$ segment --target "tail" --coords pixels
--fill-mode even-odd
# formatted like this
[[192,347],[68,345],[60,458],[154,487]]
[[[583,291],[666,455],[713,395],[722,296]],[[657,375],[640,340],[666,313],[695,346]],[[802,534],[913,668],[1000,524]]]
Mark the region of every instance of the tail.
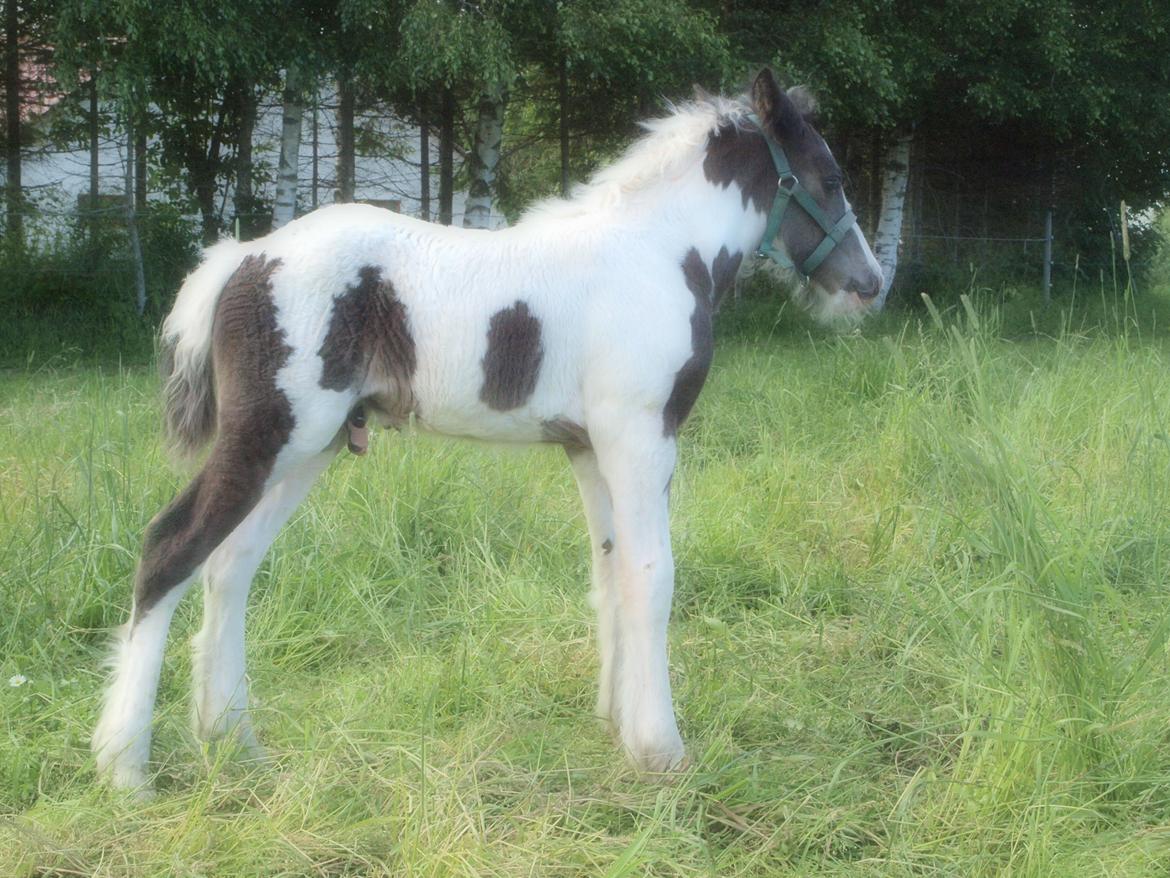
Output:
[[162,327],[160,349],[160,372],[164,382],[166,434],[170,445],[179,456],[192,456],[213,437],[216,429],[216,399],[211,353],[212,329],[216,305],[223,289],[243,258],[246,246],[228,239],[205,250],[202,263],[186,278]]

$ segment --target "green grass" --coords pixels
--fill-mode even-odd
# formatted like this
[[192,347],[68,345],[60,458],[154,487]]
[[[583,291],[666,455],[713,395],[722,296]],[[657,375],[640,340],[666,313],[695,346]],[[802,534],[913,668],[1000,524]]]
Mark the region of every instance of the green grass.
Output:
[[143,525],[183,482],[159,450],[157,382],[150,370],[56,365],[0,374],[0,876],[681,875],[1153,875],[1170,873],[1170,388],[1166,323],[1142,309],[1100,306],[1036,317],[1023,299],[999,307],[885,318],[862,333],[835,338],[756,302],[723,316],[715,371],[685,432],[672,501],[678,580],[670,643],[677,707],[694,766],[672,784],[646,784],[627,768],[591,715],[595,681],[584,526],[573,483],[560,451],[508,452],[408,435],[377,434],[368,458],[341,457],[278,541],[252,589],[249,652],[258,731],[276,759],[271,769],[248,768],[194,742],[187,728],[188,649],[199,615],[196,595],[179,610],[161,685],[154,752],[161,796],[141,805],[97,787],[86,741],[97,712],[108,627],[122,622]]

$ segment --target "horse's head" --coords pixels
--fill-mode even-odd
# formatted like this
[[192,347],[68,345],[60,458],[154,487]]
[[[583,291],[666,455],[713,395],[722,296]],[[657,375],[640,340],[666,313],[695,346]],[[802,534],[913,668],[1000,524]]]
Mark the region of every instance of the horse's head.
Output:
[[747,126],[735,131],[721,130],[708,148],[707,171],[742,186],[745,204],[750,200],[757,211],[769,213],[769,223],[759,250],[807,279],[812,307],[825,317],[856,317],[866,313],[877,300],[882,284],[882,271],[854,218],[843,189],[843,173],[822,136],[811,124],[811,100],[797,89],[786,92],[778,86],[771,71],[765,68],[757,77],[750,92],[756,128]]

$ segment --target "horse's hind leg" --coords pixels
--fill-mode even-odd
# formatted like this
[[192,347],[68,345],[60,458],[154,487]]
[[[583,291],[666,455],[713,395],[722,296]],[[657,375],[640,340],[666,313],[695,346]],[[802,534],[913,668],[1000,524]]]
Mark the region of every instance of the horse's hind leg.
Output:
[[286,475],[269,489],[245,519],[209,557],[204,567],[204,623],[193,641],[194,657],[193,725],[196,733],[202,739],[234,735],[253,757],[263,756],[263,751],[256,739],[247,713],[248,693],[245,672],[245,609],[252,579],[268,549],[288,519],[308,493],[314,482],[334,456],[333,450],[327,450],[301,464],[288,467]]
[[228,434],[219,438],[199,475],[148,526],[142,556],[135,579],[134,604],[130,622],[122,629],[114,657],[114,674],[92,742],[99,772],[118,788],[145,787],[150,743],[150,726],[167,633],[176,606],[199,568],[215,548],[238,526],[262,495],[278,449],[259,453],[245,435]]

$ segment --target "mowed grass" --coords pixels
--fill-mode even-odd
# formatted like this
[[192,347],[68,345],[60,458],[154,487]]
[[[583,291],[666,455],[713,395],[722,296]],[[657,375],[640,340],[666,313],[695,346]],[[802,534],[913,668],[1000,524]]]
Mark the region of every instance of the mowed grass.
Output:
[[1161,328],[1117,309],[1047,319],[1048,332],[991,308],[889,321],[837,337],[777,314],[778,303],[751,304],[723,317],[714,373],[684,434],[672,501],[677,580],[670,644],[676,704],[694,765],[672,783],[648,783],[629,769],[591,714],[596,673],[587,590],[587,542],[575,488],[560,450],[507,451],[410,435],[377,434],[367,458],[340,457],[275,545],[251,592],[248,647],[257,727],[275,762],[259,769],[194,741],[188,729],[189,638],[199,624],[195,591],[178,612],[160,689],[154,753],[160,797],[143,804],[98,788],[86,742],[98,710],[108,629],[124,620],[142,527],[184,482],[159,447],[157,380],[148,368],[49,367],[0,375],[0,876],[670,875],[1153,875],[1170,873],[1170,363]]

